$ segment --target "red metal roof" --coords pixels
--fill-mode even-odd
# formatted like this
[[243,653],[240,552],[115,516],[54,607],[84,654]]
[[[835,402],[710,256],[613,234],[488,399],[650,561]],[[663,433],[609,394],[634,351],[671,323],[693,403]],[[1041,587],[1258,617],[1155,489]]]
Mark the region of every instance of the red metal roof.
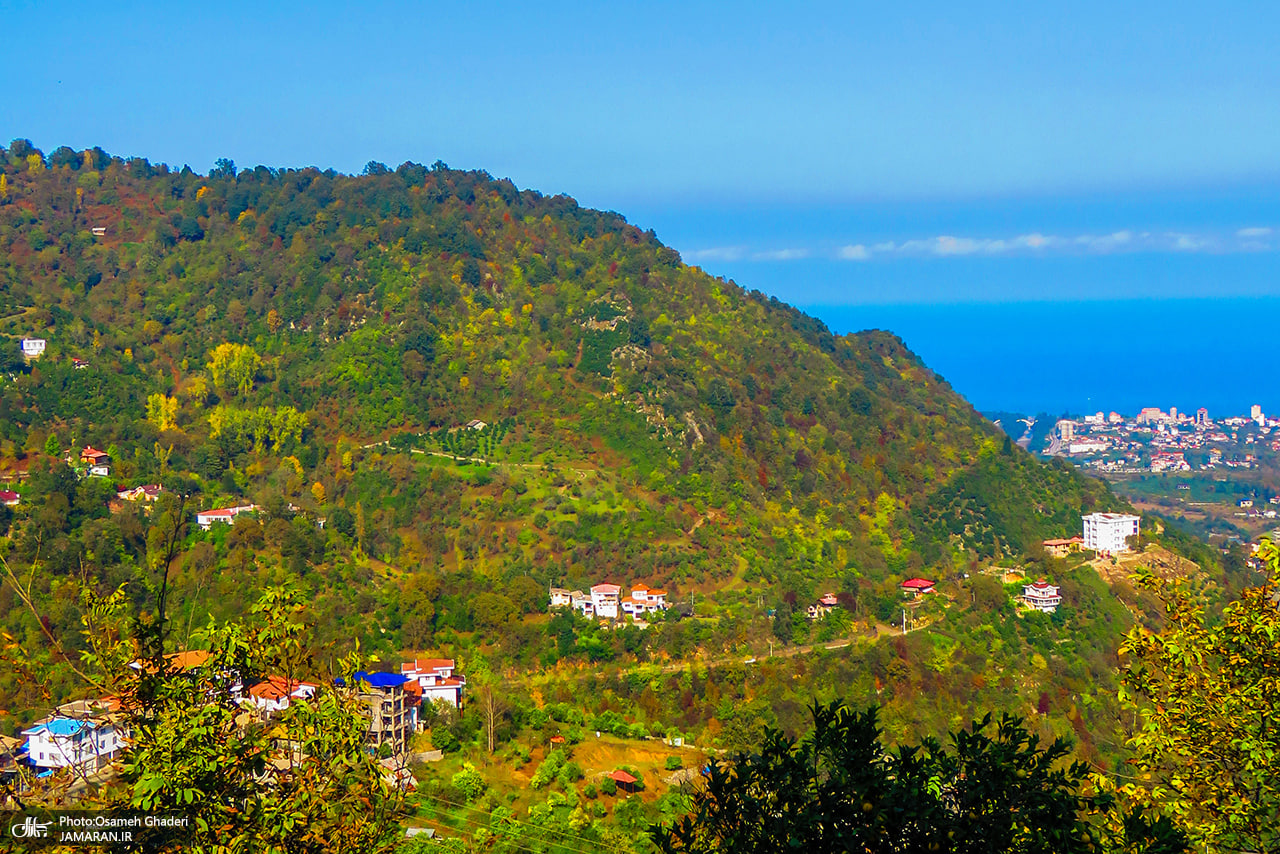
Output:
[[619,783],[630,784],[637,782],[637,778],[626,772],[621,770],[616,770],[605,775]]
[[902,582],[901,586],[910,589],[927,589],[935,586],[935,582],[922,578],[912,578]]

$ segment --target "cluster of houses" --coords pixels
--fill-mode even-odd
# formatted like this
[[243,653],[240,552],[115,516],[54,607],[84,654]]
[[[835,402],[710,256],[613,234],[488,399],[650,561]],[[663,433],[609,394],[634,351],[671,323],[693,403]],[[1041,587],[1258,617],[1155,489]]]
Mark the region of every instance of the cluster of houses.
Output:
[[581,591],[550,587],[550,609],[570,608],[589,618],[618,620],[627,617],[638,620],[647,615],[667,610],[670,606],[666,599],[667,593],[664,589],[649,587],[643,584],[633,584],[626,598],[622,596],[622,587],[616,584],[602,583],[591,587],[588,595]]
[[[77,773],[91,774],[109,767],[127,748],[130,734],[117,697],[68,702],[23,731],[19,740],[0,736],[0,776],[15,776],[23,769],[29,769],[39,777],[49,777],[61,769],[74,769]],[[373,751],[387,745],[396,757],[406,752],[411,734],[421,729],[420,709],[426,704],[461,707],[466,677],[456,673],[453,659],[417,659],[403,664],[400,673],[358,672],[352,676],[366,705],[369,722],[367,744]],[[229,697],[242,709],[236,724],[243,726],[267,722],[287,710],[293,702],[312,699],[321,689],[320,684],[273,674],[248,684],[233,673],[225,676]],[[172,674],[197,674],[208,665],[210,654],[196,650],[166,655],[166,666]],[[140,673],[145,665],[135,661],[131,666]]]

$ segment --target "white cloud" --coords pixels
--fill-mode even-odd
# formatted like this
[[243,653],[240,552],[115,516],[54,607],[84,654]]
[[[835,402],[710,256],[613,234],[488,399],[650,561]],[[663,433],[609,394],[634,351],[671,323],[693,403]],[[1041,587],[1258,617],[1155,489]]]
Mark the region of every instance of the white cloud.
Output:
[[757,252],[752,255],[752,260],[767,261],[783,261],[798,260],[806,258],[810,256],[810,250],[801,248],[799,249],[787,249]]
[[698,250],[694,250],[682,253],[682,259],[688,263],[696,263],[702,261],[735,261],[740,260],[747,254],[747,247],[741,246],[729,246],[725,247],[714,247]]
[[1002,237],[965,236],[948,234],[871,243],[851,243],[824,249],[797,247],[773,250],[755,250],[747,246],[726,246],[690,251],[684,256],[691,263],[702,261],[754,261],[773,262],[801,260],[817,256],[849,261],[887,260],[892,258],[1039,257],[1050,255],[1102,255],[1122,253],[1218,253],[1280,251],[1280,229],[1269,227],[1249,227],[1233,231],[1175,232],[1157,232],[1122,229],[1108,233],[1063,235],[1032,232]]
[[837,256],[843,260],[852,260],[859,261],[871,259],[871,252],[862,244],[854,244],[841,247],[837,252]]

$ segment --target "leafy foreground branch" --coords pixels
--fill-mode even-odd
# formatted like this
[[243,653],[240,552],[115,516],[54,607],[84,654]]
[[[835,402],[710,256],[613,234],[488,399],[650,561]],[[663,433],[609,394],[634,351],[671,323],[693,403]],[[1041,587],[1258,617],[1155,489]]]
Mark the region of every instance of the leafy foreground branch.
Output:
[[1280,601],[1274,585],[1280,569],[1280,549],[1266,541],[1258,553],[1268,570],[1267,584],[1244,590],[1239,600],[1227,606],[1219,619],[1210,620],[1194,591],[1145,574],[1139,581],[1160,593],[1165,602],[1166,626],[1157,633],[1138,626],[1131,630],[1120,650],[1126,661],[1120,700],[1137,713],[1139,723],[1129,744],[1135,749],[1137,778],[1122,788],[1123,793],[1154,804],[1187,828],[1193,840],[1208,852],[1280,852]]
[[1071,747],[1062,738],[1043,748],[1018,718],[1005,716],[993,727],[990,715],[952,737],[952,750],[928,737],[915,746],[886,749],[881,743],[875,708],[859,713],[837,702],[812,706],[814,731],[797,743],[776,730],[768,730],[759,755],[740,753],[729,763],[711,763],[704,788],[695,795],[693,812],[669,828],[654,828],[654,837],[663,851],[750,854],[781,851],[878,853],[907,852],[1090,854],[1101,851],[1162,854],[1188,851],[1186,837],[1165,817],[1149,820],[1139,813],[1119,814],[1110,795],[1092,790],[1084,764],[1061,765]]
[[[14,794],[24,806],[55,806],[72,802],[78,808],[187,816],[191,821],[178,837],[162,829],[137,842],[142,850],[164,852],[377,852],[391,849],[399,838],[404,798],[366,745],[367,705],[356,687],[334,687],[332,678],[317,678],[323,685],[312,698],[295,700],[279,716],[265,719],[246,710],[239,702],[239,688],[254,677],[277,673],[291,682],[318,675],[305,650],[306,628],[298,618],[302,606],[296,593],[278,587],[266,591],[247,620],[207,626],[199,638],[200,653],[166,654],[153,635],[161,621],[136,620],[122,592],[102,599],[86,593],[86,664],[113,692],[130,745],[117,778],[85,787],[71,777]],[[336,663],[336,672],[351,673],[360,667],[352,656]]]

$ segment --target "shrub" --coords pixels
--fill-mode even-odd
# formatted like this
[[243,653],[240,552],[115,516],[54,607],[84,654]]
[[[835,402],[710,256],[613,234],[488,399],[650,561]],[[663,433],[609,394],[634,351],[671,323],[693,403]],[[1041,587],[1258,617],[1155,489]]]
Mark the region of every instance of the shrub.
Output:
[[453,775],[451,779],[451,784],[469,803],[481,797],[487,788],[487,784],[478,770],[470,763],[465,763],[462,769]]
[[600,790],[603,794],[613,796],[617,791],[617,784],[611,777],[604,777],[600,785]]
[[588,783],[583,787],[583,794],[587,799],[593,800],[597,798],[599,793],[595,785]]
[[665,769],[673,771],[681,769],[683,764],[680,757],[675,755],[668,755],[665,760]]

